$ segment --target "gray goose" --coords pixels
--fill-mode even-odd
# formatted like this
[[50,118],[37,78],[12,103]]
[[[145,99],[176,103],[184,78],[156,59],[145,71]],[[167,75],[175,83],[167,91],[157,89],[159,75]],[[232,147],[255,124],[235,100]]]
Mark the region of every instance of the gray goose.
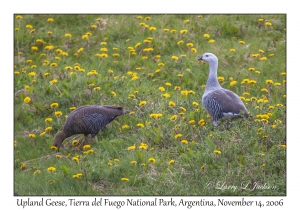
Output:
[[73,135],[78,134],[84,134],[85,138],[83,142],[79,145],[78,150],[87,140],[88,135],[91,134],[91,137],[94,138],[102,128],[119,116],[131,112],[126,110],[122,107],[118,106],[113,106],[105,105],[107,106],[93,105],[88,105],[86,106],[82,106],[76,109],[70,113],[66,121],[62,131],[58,132],[55,137],[53,142],[53,146],[56,146],[58,150],[65,139]]
[[[248,112],[244,104],[238,95],[231,91],[223,88],[220,85],[217,78],[218,60],[214,54],[210,53],[205,53],[197,60],[201,60],[208,62],[210,70],[208,78],[206,85],[205,91],[202,97],[202,104],[212,119],[213,124],[215,127],[218,126],[218,121],[222,119],[227,119],[242,117],[249,117]],[[228,120],[227,121],[227,129],[228,127]]]

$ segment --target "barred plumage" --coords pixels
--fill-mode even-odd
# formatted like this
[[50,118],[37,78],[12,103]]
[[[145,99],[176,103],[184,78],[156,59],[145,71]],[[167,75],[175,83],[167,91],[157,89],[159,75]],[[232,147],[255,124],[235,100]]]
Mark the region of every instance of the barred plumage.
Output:
[[222,108],[218,102],[212,98],[208,97],[204,97],[203,100],[203,104],[205,107],[205,108],[212,118],[213,121],[217,121],[223,117],[223,112]]
[[208,79],[206,85],[205,91],[202,97],[202,103],[206,110],[208,112],[212,119],[214,126],[217,126],[220,119],[225,118],[248,117],[248,112],[244,104],[238,95],[231,91],[226,89],[222,88],[219,83],[217,77],[218,59],[214,54],[210,53],[206,53],[197,60],[202,60],[208,62],[210,69]]
[[83,106],[78,108],[70,113],[68,117],[64,126],[63,130],[57,133],[54,140],[53,145],[59,149],[64,139],[76,134],[84,134],[85,139],[81,145],[87,140],[87,136],[91,133],[92,138],[98,134],[98,132],[117,117],[121,115],[130,112],[123,109],[123,107],[115,106],[107,106],[91,105]]

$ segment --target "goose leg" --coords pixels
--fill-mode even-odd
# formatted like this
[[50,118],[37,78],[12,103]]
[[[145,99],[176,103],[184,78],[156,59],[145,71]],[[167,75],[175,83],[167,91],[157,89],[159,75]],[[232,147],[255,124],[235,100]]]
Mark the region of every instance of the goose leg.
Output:
[[228,130],[230,126],[230,124],[228,120],[226,120],[226,129]]
[[92,135],[91,138],[91,142],[92,144],[96,144],[96,140],[94,135]]

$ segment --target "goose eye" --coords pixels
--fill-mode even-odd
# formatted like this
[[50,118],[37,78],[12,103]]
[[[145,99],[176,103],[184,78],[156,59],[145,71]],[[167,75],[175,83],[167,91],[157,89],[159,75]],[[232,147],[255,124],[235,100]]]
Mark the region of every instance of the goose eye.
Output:
[[208,55],[205,56],[208,57]]

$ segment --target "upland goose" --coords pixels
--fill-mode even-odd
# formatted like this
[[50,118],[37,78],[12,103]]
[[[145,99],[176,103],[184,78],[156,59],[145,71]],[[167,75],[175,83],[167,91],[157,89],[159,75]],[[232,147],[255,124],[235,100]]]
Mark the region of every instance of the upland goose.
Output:
[[231,91],[223,88],[220,85],[217,76],[218,62],[218,58],[214,54],[210,53],[205,53],[197,60],[202,60],[209,63],[209,74],[204,93],[202,97],[202,104],[212,119],[213,124],[216,128],[220,119],[227,119],[241,117],[248,117],[248,112],[244,104],[238,95]]
[[111,106],[89,105],[87,106],[82,106],[76,109],[70,113],[63,128],[63,130],[57,133],[53,142],[53,146],[56,146],[58,150],[65,139],[73,135],[78,134],[84,134],[85,139],[78,148],[79,149],[87,139],[88,135],[91,134],[91,137],[94,138],[102,128],[119,116],[131,112],[126,110],[122,107],[118,106]]

